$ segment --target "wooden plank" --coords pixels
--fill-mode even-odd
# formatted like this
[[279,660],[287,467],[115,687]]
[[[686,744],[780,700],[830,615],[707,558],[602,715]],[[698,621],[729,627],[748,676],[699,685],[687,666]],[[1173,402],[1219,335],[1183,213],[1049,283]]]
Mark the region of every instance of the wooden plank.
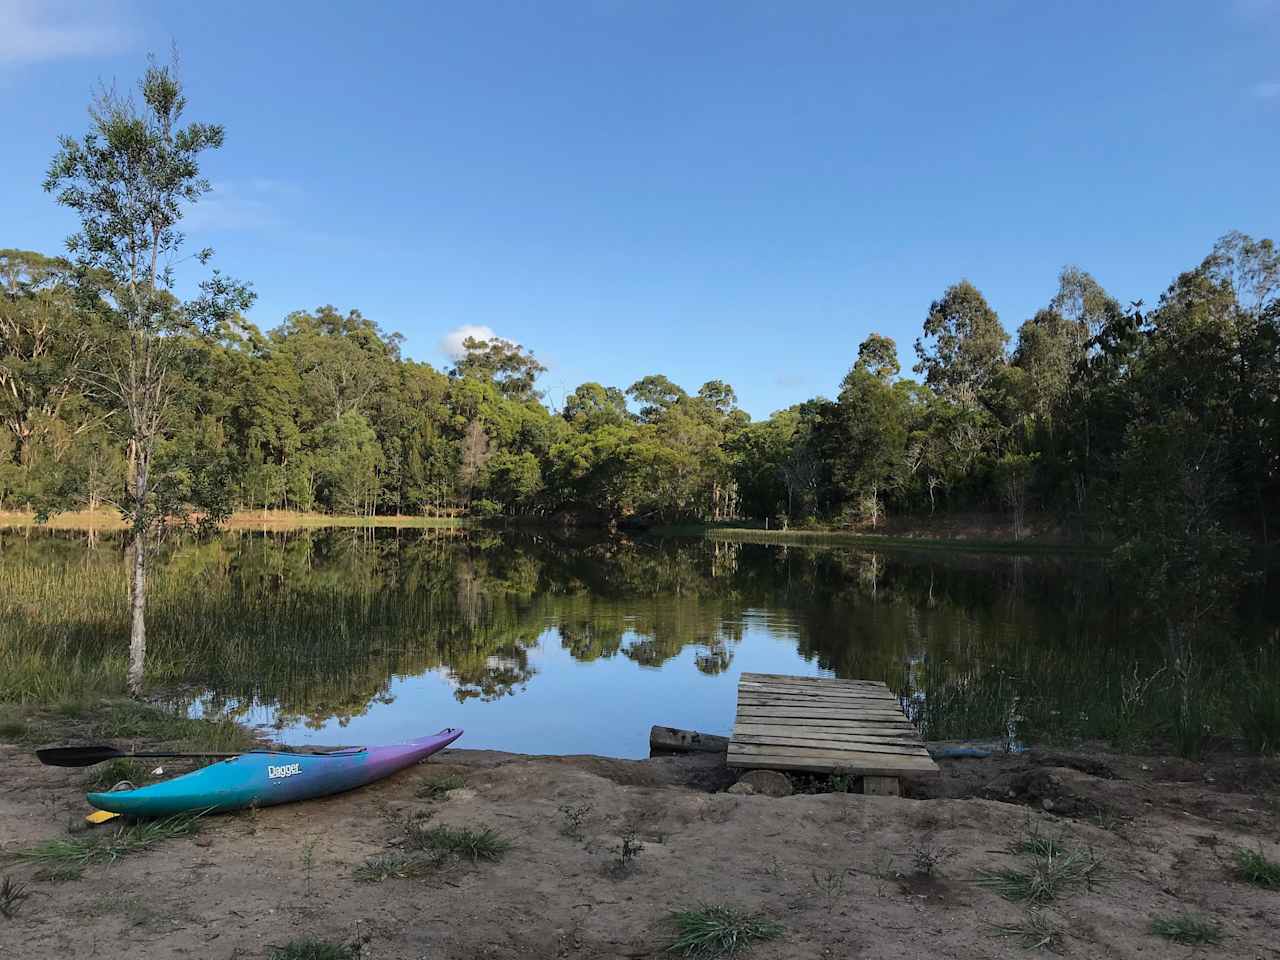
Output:
[[836,699],[772,697],[768,696],[744,695],[738,700],[752,706],[769,706],[773,705],[832,710],[849,714],[864,712],[879,713],[892,713],[904,715],[900,705],[895,701],[885,701],[865,700],[853,701]]
[[926,756],[916,757],[851,750],[841,750],[801,747],[786,747],[740,744],[735,741],[729,747],[728,754],[730,758],[736,757],[785,754],[789,756],[823,763],[829,767],[855,770],[861,767],[860,760],[868,760],[882,766],[891,766],[906,770],[922,768],[936,769],[936,765]]
[[898,699],[896,693],[885,687],[850,687],[833,685],[826,687],[814,685],[797,686],[799,685],[746,682],[741,682],[738,687],[739,692],[747,691],[767,694],[781,693],[793,695],[875,699]]
[[900,709],[900,701],[895,697],[887,697],[817,693],[813,694],[798,693],[791,691],[755,689],[739,689],[738,699],[779,699],[817,704],[847,705],[854,706],[863,705],[874,708]]
[[898,735],[919,738],[918,730],[903,716],[895,720],[861,719],[815,719],[796,717],[760,718],[762,717],[738,716],[734,727],[739,723],[759,724],[780,727],[792,727],[815,728],[837,731],[876,733],[883,735]]
[[900,780],[896,777],[870,776],[863,776],[863,795],[878,796],[900,796]]
[[775,703],[786,705],[803,705],[821,707],[841,708],[854,712],[864,709],[881,711],[890,710],[901,710],[897,700],[830,697],[800,697],[783,694],[753,693],[742,692],[738,698],[738,702],[759,705],[767,705]]
[[782,737],[803,740],[820,740],[836,742],[859,742],[897,744],[924,749],[924,744],[919,738],[907,733],[874,733],[847,731],[838,731],[817,727],[785,727],[766,724],[744,723],[735,726],[733,737],[746,736]]
[[774,717],[792,717],[835,720],[843,719],[882,720],[892,721],[905,720],[905,716],[900,711],[878,710],[860,710],[855,713],[848,710],[800,705],[764,705],[744,704],[739,709],[738,717],[752,716],[765,718]]
[[776,754],[735,754],[731,752],[727,759],[727,766],[742,769],[746,768],[822,772],[847,771],[855,775],[869,776],[912,777],[931,777],[940,775],[940,771],[936,766],[926,767],[922,765],[905,767],[896,761],[901,759],[882,755],[865,754],[855,763],[832,764],[832,762],[797,756],[789,752]]
[[862,686],[831,683],[793,683],[782,681],[754,681],[745,679],[739,681],[739,689],[782,690],[807,694],[891,697],[896,699],[896,694],[885,685],[879,684]]
[[780,682],[801,684],[850,686],[859,687],[877,687],[887,689],[887,685],[881,681],[817,677],[808,677],[747,672],[740,675],[741,680],[772,682],[776,681]]
[[910,757],[929,757],[927,750],[919,744],[840,740],[810,740],[798,738],[738,733],[733,738],[733,745],[744,745],[789,747],[835,751],[887,754]]
[[924,745],[913,727],[885,727],[869,724],[863,724],[852,728],[827,726],[820,723],[785,724],[774,722],[758,722],[744,720],[734,724],[733,733],[735,737],[741,734],[788,736],[806,739],[865,739],[871,741],[899,742],[917,745]]

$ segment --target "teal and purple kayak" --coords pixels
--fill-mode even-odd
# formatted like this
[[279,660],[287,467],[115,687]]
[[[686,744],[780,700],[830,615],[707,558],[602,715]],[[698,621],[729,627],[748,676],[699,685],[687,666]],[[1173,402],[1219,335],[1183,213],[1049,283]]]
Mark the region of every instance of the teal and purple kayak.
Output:
[[187,812],[224,811],[286,803],[339,793],[374,782],[412,765],[447,747],[462,735],[463,730],[448,728],[433,736],[398,744],[344,749],[323,753],[300,753],[254,750],[169,780],[134,789],[88,793],[87,801],[97,809],[133,816],[168,816]]

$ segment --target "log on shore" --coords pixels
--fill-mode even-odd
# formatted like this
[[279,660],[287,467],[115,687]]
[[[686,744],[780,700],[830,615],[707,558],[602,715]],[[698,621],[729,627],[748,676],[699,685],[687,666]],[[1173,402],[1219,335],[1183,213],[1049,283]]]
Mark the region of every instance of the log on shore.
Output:
[[650,745],[651,753],[682,753],[705,752],[709,753],[726,752],[730,739],[726,737],[660,725],[653,725],[650,734]]

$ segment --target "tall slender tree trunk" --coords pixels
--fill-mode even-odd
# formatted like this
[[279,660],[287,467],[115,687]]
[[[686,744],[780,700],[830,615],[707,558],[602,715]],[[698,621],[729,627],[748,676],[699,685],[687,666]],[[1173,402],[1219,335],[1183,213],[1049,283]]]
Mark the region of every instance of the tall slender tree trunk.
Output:
[[146,552],[145,533],[138,532],[134,534],[130,598],[131,602],[130,644],[128,672],[128,689],[133,696],[140,696],[143,690],[146,642],[145,614],[146,598]]

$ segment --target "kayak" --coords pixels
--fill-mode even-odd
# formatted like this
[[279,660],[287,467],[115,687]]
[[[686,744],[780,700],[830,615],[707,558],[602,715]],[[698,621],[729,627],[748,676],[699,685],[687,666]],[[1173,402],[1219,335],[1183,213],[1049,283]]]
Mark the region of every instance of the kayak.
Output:
[[291,802],[339,793],[374,782],[414,764],[445,748],[461,736],[463,730],[448,728],[432,736],[393,745],[348,748],[322,753],[302,753],[263,750],[251,751],[172,779],[134,789],[88,793],[87,801],[98,810],[134,816],[167,816],[190,812],[225,811]]

